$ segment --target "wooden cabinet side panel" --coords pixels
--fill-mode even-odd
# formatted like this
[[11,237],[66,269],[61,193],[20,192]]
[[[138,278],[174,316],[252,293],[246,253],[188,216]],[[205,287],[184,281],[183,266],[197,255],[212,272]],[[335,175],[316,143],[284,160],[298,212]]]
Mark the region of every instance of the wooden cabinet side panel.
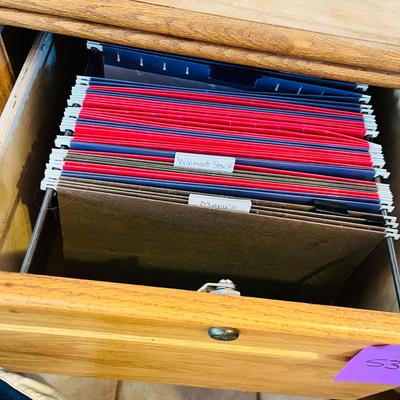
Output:
[[2,270],[17,271],[20,265],[30,239],[32,227],[31,218],[37,212],[39,197],[38,193],[39,177],[43,170],[43,166],[36,165],[48,136],[47,121],[52,112],[57,85],[57,68],[51,34],[39,34],[31,50],[21,71],[0,118],[0,262]]

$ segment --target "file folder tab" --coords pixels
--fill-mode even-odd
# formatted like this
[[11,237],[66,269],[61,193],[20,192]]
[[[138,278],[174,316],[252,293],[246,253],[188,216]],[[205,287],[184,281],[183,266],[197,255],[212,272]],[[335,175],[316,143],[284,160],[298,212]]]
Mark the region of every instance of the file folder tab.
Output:
[[204,171],[209,171],[225,173],[232,173],[234,169],[235,163],[235,158],[231,157],[216,156],[212,156],[204,154],[192,154],[188,153],[176,152],[174,160],[174,166],[189,169]]
[[188,201],[188,204],[201,207],[221,210],[237,212],[242,212],[249,213],[252,205],[251,200],[245,199],[239,199],[224,197],[210,196],[195,194],[190,193]]

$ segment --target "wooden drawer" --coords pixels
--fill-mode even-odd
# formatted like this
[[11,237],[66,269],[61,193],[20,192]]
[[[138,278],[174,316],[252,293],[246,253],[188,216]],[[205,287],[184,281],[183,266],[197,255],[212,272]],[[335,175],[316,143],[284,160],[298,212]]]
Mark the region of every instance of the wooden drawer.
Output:
[[[38,208],[37,193],[46,158],[60,118],[66,95],[65,88],[69,83],[63,70],[63,57],[54,48],[51,35],[43,33],[36,42],[18,79],[0,122],[2,141],[0,151],[0,267],[4,272],[0,273],[0,366],[15,371],[62,374],[151,381],[176,384],[345,399],[356,399],[391,388],[386,386],[332,382],[333,378],[345,363],[362,348],[375,344],[400,344],[400,316],[395,313],[273,300],[247,297],[224,297],[184,290],[17,273],[29,239],[33,220]],[[374,303],[378,310],[383,303],[376,287],[368,293],[369,281],[374,282],[387,271],[387,257],[382,246],[373,253],[362,267],[362,275],[366,277],[366,271],[377,270],[361,283],[355,274],[356,286],[350,287],[354,302]],[[395,127],[391,121],[397,118],[393,90],[379,93],[389,120],[384,133],[387,148],[396,153]],[[240,338],[231,342],[215,341],[208,336],[209,327],[232,327],[240,330]],[[394,183],[400,175],[400,171],[390,154]],[[49,238],[47,252],[57,252]],[[389,282],[385,289],[391,299],[393,294]],[[393,184],[394,193],[399,192],[399,185]],[[57,270],[57,264],[50,269]],[[391,103],[393,114],[389,112]]]

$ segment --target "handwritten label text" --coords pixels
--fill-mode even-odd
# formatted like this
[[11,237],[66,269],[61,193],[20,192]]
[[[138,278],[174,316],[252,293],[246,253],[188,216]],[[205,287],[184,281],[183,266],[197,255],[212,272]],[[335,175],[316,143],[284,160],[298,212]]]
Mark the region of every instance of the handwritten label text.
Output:
[[212,196],[196,194],[190,194],[188,204],[205,208],[219,209],[228,211],[249,213],[251,208],[251,201],[247,199],[239,199],[224,197]]
[[235,158],[231,157],[215,156],[199,154],[185,153],[177,152],[175,155],[174,166],[183,168],[216,172],[228,173],[232,173],[234,169],[235,163]]

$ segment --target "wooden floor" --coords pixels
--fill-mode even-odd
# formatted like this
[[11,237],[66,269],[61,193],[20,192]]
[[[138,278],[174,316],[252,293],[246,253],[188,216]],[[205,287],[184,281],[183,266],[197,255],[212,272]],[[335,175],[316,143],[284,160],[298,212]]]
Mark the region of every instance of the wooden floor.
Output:
[[[330,400],[321,398],[293,396],[261,393],[235,391],[189,387],[131,381],[121,381],[92,378],[63,376],[46,374],[40,375],[35,375],[25,374],[30,377],[48,384],[60,392],[65,398],[65,400]],[[400,400],[400,394],[395,391],[391,391],[368,397],[359,400]]]
[[210,389],[192,388],[188,387],[127,381],[118,381],[89,378],[73,377],[50,375],[41,375],[38,379],[43,379],[65,396],[66,400],[175,400],[326,400],[306,397],[296,397],[280,395],[261,394],[245,392]]

